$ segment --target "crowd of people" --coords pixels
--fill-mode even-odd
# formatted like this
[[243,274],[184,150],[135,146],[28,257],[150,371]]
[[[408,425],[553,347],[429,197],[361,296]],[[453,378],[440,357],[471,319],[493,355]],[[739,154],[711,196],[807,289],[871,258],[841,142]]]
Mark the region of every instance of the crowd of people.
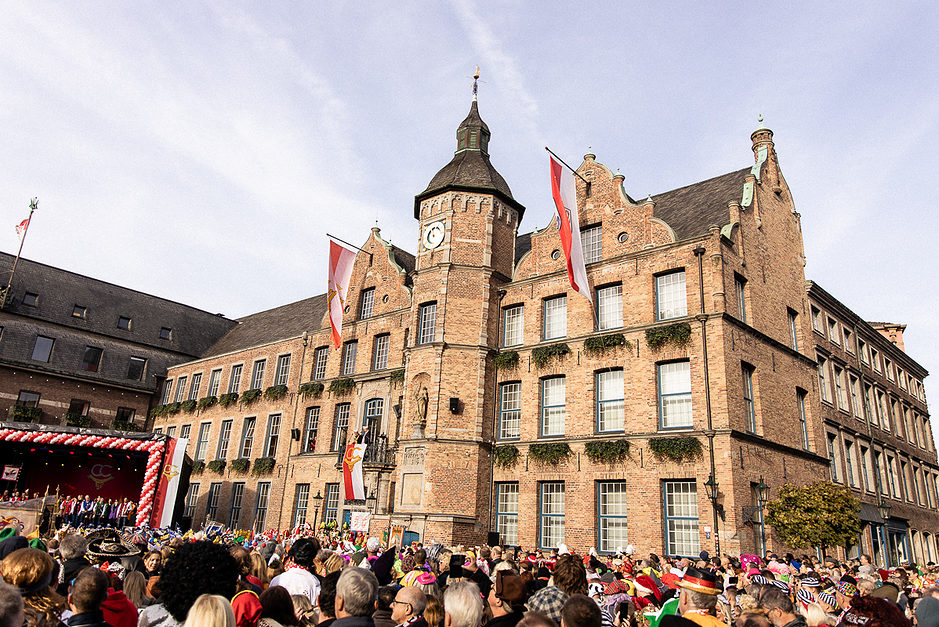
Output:
[[811,627],[825,625],[880,627],[939,627],[939,572],[933,563],[920,568],[876,569],[867,555],[847,562],[803,556],[709,556],[705,551],[696,559],[636,555],[632,550],[609,555],[589,550],[580,555],[563,544],[554,550],[528,552],[509,547],[420,545],[385,547],[380,538],[306,532],[245,538],[231,532],[184,534],[155,530],[101,528],[82,535],[67,527],[48,539],[23,537],[11,526],[0,532],[0,627],[73,625],[95,627],[277,627],[298,626],[341,627],[667,627],[672,624],[705,627]]
[[95,528],[105,527],[124,528],[129,522],[133,523],[137,508],[136,503],[127,498],[119,499],[106,499],[100,496],[95,498],[87,495],[65,496],[59,499],[55,521],[56,529],[65,526],[76,528],[88,526]]

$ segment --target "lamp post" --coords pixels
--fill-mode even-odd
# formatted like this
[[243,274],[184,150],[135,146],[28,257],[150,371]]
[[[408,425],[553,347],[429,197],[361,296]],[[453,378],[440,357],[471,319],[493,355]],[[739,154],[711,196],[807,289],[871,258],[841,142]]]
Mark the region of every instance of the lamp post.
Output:
[[887,525],[890,515],[891,506],[884,496],[882,496],[878,504],[878,510],[883,520],[883,525],[880,530],[882,551],[885,558],[886,564],[889,567],[892,557],[890,547],[888,541]]
[[718,521],[718,507],[717,502],[719,495],[718,489],[719,485],[715,477],[712,473],[704,485],[707,497],[712,504],[715,544],[715,553],[720,558],[720,547]]
[[765,483],[762,475],[761,474],[760,481],[756,486],[758,503],[760,515],[761,543],[761,558],[765,558],[766,552],[765,523],[765,519],[764,514],[765,506],[769,499],[770,487]]
[[375,514],[375,509],[377,502],[377,496],[373,490],[370,494],[368,494],[365,500],[367,509],[371,514]]
[[313,529],[315,534],[317,529],[317,525],[318,513],[323,500],[323,498],[319,490],[318,490],[317,494],[312,499],[314,502],[314,512]]

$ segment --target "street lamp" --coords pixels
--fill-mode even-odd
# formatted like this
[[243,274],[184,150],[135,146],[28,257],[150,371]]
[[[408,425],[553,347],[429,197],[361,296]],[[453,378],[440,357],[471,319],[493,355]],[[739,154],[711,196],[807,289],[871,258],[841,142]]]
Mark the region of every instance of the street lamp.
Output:
[[716,502],[718,495],[718,483],[715,478],[713,474],[709,476],[708,481],[704,483],[705,491],[706,489],[707,498],[712,501],[712,503]]
[[367,509],[370,513],[375,514],[375,507],[377,503],[377,496],[373,490],[370,494],[368,494],[365,500]]
[[882,554],[885,558],[885,565],[889,566],[892,559],[890,548],[888,542],[888,538],[886,526],[890,516],[891,506],[884,496],[882,495],[878,504],[878,510],[883,520],[883,525],[880,530],[881,537],[880,541],[882,548]]
[[881,497],[878,507],[879,512],[885,524],[890,516],[891,505],[887,501],[884,497]]
[[323,498],[319,490],[318,490],[317,494],[312,499],[314,502],[314,513],[313,528],[315,533],[317,528],[316,525],[317,525],[318,513],[323,500]]
[[707,497],[712,504],[714,531],[715,545],[715,552],[718,557],[720,556],[720,547],[718,521],[718,508],[717,501],[719,496],[718,487],[719,485],[715,478],[714,474],[710,474],[708,481],[704,485]]
[[762,553],[760,557],[765,557],[766,553],[765,523],[764,512],[766,504],[769,499],[770,487],[765,483],[762,474],[759,483],[755,486],[757,493],[757,497],[760,514],[761,543]]

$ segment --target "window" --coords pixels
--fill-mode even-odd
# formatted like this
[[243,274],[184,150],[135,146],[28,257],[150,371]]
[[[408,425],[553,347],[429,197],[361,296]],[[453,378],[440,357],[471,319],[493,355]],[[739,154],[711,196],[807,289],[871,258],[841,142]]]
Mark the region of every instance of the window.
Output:
[[268,424],[264,452],[264,457],[275,457],[278,443],[281,419],[281,414],[271,414],[268,419]]
[[274,385],[287,385],[289,375],[291,360],[291,355],[288,354],[278,356],[275,375]]
[[197,373],[192,376],[192,379],[189,391],[188,400],[197,400],[201,386],[202,373]]
[[828,364],[827,359],[819,355],[817,358],[817,365],[819,384],[820,396],[822,400],[831,403],[831,394],[828,382],[827,371]]
[[740,320],[746,323],[747,321],[746,304],[745,292],[746,284],[746,279],[738,275],[735,275],[735,288],[738,311],[738,316]]
[[854,447],[853,443],[849,441],[845,441],[845,460],[846,472],[848,485],[852,487],[858,487],[855,480],[854,463]]
[[307,407],[306,416],[306,433],[304,443],[303,452],[307,452],[311,453],[315,452],[316,439],[318,430],[320,411],[320,407]]
[[900,388],[906,390],[907,388],[906,379],[906,375],[904,371],[898,367],[897,370],[897,374],[898,384]]
[[355,370],[355,364],[357,353],[358,341],[351,341],[344,344],[343,355],[342,376],[348,376],[354,374]]
[[837,401],[839,409],[846,411],[849,409],[848,404],[847,393],[844,382],[844,370],[838,366],[834,366],[834,381]]
[[37,336],[35,342],[31,358],[33,360],[43,362],[49,362],[55,339],[43,336]]
[[598,505],[598,521],[599,551],[614,553],[618,547],[623,547],[627,545],[627,490],[625,481],[602,481],[597,483]]
[[131,317],[119,316],[117,324],[118,328],[124,330],[130,330],[132,323]]
[[862,418],[862,414],[860,396],[860,384],[858,378],[852,375],[849,375],[849,385],[851,396],[851,404],[854,415],[858,418]]
[[262,532],[266,527],[266,517],[269,504],[270,486],[270,482],[259,482],[257,485],[257,491],[256,510],[254,531],[258,533]]
[[657,365],[658,391],[658,403],[660,427],[664,429],[689,427],[693,426],[690,366],[688,361],[661,364]]
[[887,379],[891,381],[895,381],[893,365],[890,359],[884,358],[884,366]]
[[862,340],[858,340],[860,358],[862,363],[869,364],[869,352],[866,343]]
[[828,335],[830,340],[834,343],[840,345],[840,341],[841,339],[838,332],[838,324],[836,320],[829,317],[828,320]]
[[655,279],[656,315],[656,320],[663,320],[687,316],[687,301],[685,271],[681,270],[658,276]]
[[799,351],[798,334],[798,313],[791,309],[787,309],[790,338],[790,345],[793,350]]
[[742,374],[743,394],[745,411],[746,429],[751,433],[756,433],[756,412],[753,381],[753,377],[755,370],[751,364],[741,363]]
[[597,394],[597,432],[624,432],[624,389],[623,370],[618,369],[596,373]]
[[22,302],[24,306],[33,307],[38,307],[38,294],[29,292],[25,292]]
[[216,459],[221,460],[226,460],[233,424],[233,420],[229,419],[221,421],[220,430],[220,434],[217,449]]
[[242,507],[245,483],[241,482],[237,482],[232,484],[232,503],[229,521],[229,528],[234,529],[238,528],[238,524],[240,520],[240,516]]
[[501,384],[500,389],[499,439],[518,439],[520,435],[521,383],[517,382]]
[[79,399],[71,399],[67,413],[76,416],[86,416],[90,408],[90,403],[87,401]]
[[496,530],[500,535],[501,545],[518,545],[518,508],[519,486],[517,482],[508,482],[506,483],[496,483]]
[[418,345],[432,343],[435,335],[436,314],[437,302],[431,302],[420,306],[419,312],[418,331]]
[[200,424],[198,438],[194,458],[196,461],[204,460],[206,456],[206,451],[208,443],[211,424],[210,422],[205,422]]
[[207,393],[208,397],[218,396],[222,371],[221,369],[216,369],[211,371],[210,376]]
[[597,290],[597,301],[598,329],[603,330],[619,328],[623,326],[622,284],[601,288]]
[[316,349],[315,354],[314,366],[312,376],[312,380],[319,380],[325,378],[328,355],[328,347],[320,347]]
[[797,399],[799,414],[802,443],[803,449],[807,451],[811,450],[808,430],[807,426],[806,403],[806,391],[797,388]]
[[890,431],[890,417],[888,412],[888,408],[884,394],[879,390],[876,391],[880,413],[881,423],[881,427],[885,430]]
[[373,312],[375,289],[373,288],[362,290],[361,295],[359,314],[359,319],[366,319],[371,317]]
[[140,381],[143,377],[146,367],[147,359],[132,356],[129,359],[127,378],[134,381]]
[[161,327],[159,334],[159,338],[165,340],[172,340],[172,329],[165,327]]
[[237,394],[240,390],[240,381],[242,374],[243,367],[240,363],[231,367],[230,379],[228,389],[228,394]]
[[262,388],[266,364],[266,359],[255,360],[253,365],[251,379],[251,389],[258,389]]
[[79,305],[73,305],[72,317],[79,318],[83,319],[86,318],[87,308],[83,306]]
[[191,429],[191,425],[185,424],[180,427],[180,438],[188,439],[190,437]]
[[375,438],[381,431],[381,424],[383,413],[384,399],[378,398],[366,400],[364,411],[363,425],[368,427],[371,438]]
[[183,516],[191,519],[194,515],[199,492],[200,488],[200,484],[196,483],[191,483],[186,496]]
[[129,424],[134,424],[136,413],[136,408],[118,407],[115,414],[115,422],[121,422]]
[[176,431],[176,426],[174,425],[172,426],[167,426],[166,432],[167,436],[171,437],[175,437]]
[[24,407],[38,407],[40,398],[40,394],[31,391],[21,390],[18,395],[16,405]]
[[503,310],[503,327],[504,329],[503,346],[514,346],[523,344],[524,318],[524,305],[517,305],[508,307]]
[[244,419],[240,451],[240,458],[249,458],[252,452],[256,421],[256,417],[248,417]]
[[831,480],[836,483],[840,482],[839,462],[837,454],[836,440],[837,436],[829,433],[827,437],[828,441],[828,451],[830,463],[831,476]]
[[333,437],[331,451],[336,452],[341,449],[346,440],[346,432],[348,428],[351,404],[347,403],[342,403],[335,406],[335,417]]
[[85,371],[93,372],[97,372],[99,368],[102,354],[102,349],[95,347],[88,346],[85,349],[82,360],[81,369]]
[[602,229],[600,225],[583,228],[580,232],[584,261],[585,265],[602,260]]
[[383,335],[375,336],[374,344],[372,366],[373,370],[382,370],[387,368],[390,340],[390,335]]
[[542,437],[563,436],[565,427],[566,381],[565,377],[555,377],[542,380],[542,416],[541,433]]
[[874,480],[872,472],[870,449],[861,445],[860,450],[861,475],[867,491],[874,492]]
[[297,527],[303,525],[306,521],[309,496],[310,484],[297,484],[297,489],[294,510],[294,520],[293,527]]
[[172,391],[172,386],[173,382],[171,378],[164,381],[163,388],[161,395],[160,404],[166,404],[170,402],[171,395]]
[[880,373],[881,369],[879,353],[876,349],[871,348],[870,351],[872,367],[873,367],[874,371]]
[[210,521],[215,520],[217,516],[219,498],[222,484],[217,482],[210,484],[210,488],[207,500],[206,519]]
[[328,484],[325,485],[326,494],[324,504],[324,522],[337,522],[339,496],[339,483]]
[[696,485],[694,481],[663,481],[666,554],[677,556],[697,556],[700,551],[698,524],[698,502]]
[[887,457],[887,465],[889,477],[889,483],[891,488],[891,492],[894,498],[900,498],[899,487],[896,478],[896,464],[895,459],[889,455]]
[[566,295],[544,300],[544,316],[543,339],[547,340],[564,337],[566,336],[567,312],[567,297]]
[[539,505],[540,513],[539,536],[538,548],[555,548],[565,540],[565,484],[561,482],[542,482],[540,486],[540,501]]
[[842,325],[843,344],[846,351],[853,354],[854,352],[853,339],[853,335],[851,330],[846,326]]
[[176,394],[175,397],[174,402],[179,403],[183,401],[186,388],[186,384],[188,380],[188,376],[185,375],[178,377],[177,382]]
[[906,500],[913,501],[913,496],[909,488],[908,477],[909,468],[907,462],[900,461],[900,476],[902,489],[902,493],[906,495]]
[[880,420],[877,414],[877,407],[873,395],[873,391],[870,385],[864,384],[865,395],[864,400],[868,419],[872,425],[878,425]]
[[821,313],[819,309],[811,305],[812,326],[814,330],[820,333],[824,332]]

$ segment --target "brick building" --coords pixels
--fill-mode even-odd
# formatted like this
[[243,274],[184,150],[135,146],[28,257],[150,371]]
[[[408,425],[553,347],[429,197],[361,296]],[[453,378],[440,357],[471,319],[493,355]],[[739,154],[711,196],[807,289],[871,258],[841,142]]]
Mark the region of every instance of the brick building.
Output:
[[[8,296],[0,312],[0,414],[11,421],[109,428],[116,422],[118,427],[144,429],[155,392],[160,389],[168,367],[200,355],[235,324],[232,320],[171,301],[25,259],[20,259]],[[0,252],[0,276],[9,277],[15,257]]]
[[[170,367],[155,429],[192,438],[189,451],[198,465],[188,490],[185,515],[195,521],[215,519],[235,527],[282,528],[315,518],[343,521],[352,510],[370,511],[372,534],[399,523],[428,540],[479,542],[496,529],[505,543],[549,547],[560,543],[608,551],[627,544],[661,553],[691,555],[704,548],[745,553],[783,547],[762,522],[759,494],[832,476],[851,485],[865,502],[861,549],[898,558],[935,555],[937,464],[921,387],[925,371],[903,352],[901,325],[870,325],[805,278],[800,219],[779,166],[771,131],[762,127],[751,135],[754,165],[639,201],[626,194],[623,179],[588,154],[577,169],[580,224],[595,309],[570,287],[555,225],[520,235],[524,210],[488,158],[490,132],[474,103],[457,131],[457,151],[415,200],[417,256],[393,247],[374,228],[357,257],[347,300],[341,352],[331,350],[323,295],[246,317],[197,360]],[[860,382],[909,410],[911,428],[883,430],[868,409],[858,418],[832,404],[831,380],[850,370]],[[365,465],[367,501],[344,502],[338,454],[349,435],[367,427],[370,446]],[[894,506],[887,522],[879,516],[881,485],[857,474],[880,475],[875,457],[864,467],[861,450],[897,462],[919,488],[887,495]],[[816,327],[816,309],[889,361],[874,372],[844,337],[835,345],[826,327]]]

